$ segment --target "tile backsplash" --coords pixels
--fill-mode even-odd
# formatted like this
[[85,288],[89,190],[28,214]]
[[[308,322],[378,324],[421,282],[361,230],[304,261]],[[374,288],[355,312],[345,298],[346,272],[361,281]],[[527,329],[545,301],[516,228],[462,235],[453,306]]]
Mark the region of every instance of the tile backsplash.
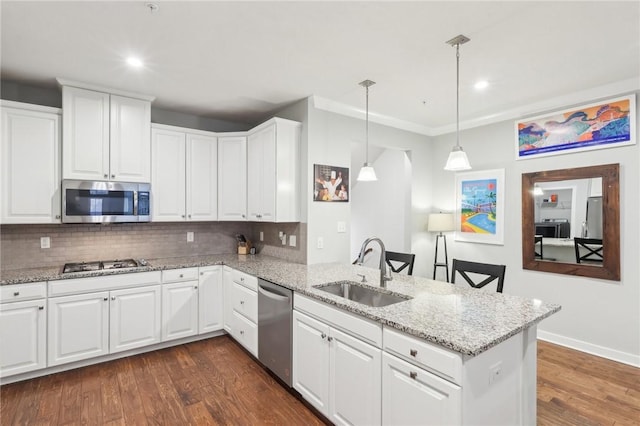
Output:
[[[235,235],[241,232],[253,241],[259,252],[298,263],[306,263],[306,224],[298,223],[276,224],[268,223],[226,222],[187,222],[177,223],[112,224],[108,225],[84,224],[44,225],[0,225],[0,255],[1,269],[6,270],[39,267],[61,266],[66,262],[132,258],[160,258],[231,253],[237,250]],[[277,231],[282,230],[289,235],[296,235],[297,242],[296,247],[282,246]],[[50,237],[50,249],[40,249],[40,237]],[[194,242],[187,242],[187,232],[194,232]],[[259,233],[261,229],[265,236],[264,242],[259,242]]]

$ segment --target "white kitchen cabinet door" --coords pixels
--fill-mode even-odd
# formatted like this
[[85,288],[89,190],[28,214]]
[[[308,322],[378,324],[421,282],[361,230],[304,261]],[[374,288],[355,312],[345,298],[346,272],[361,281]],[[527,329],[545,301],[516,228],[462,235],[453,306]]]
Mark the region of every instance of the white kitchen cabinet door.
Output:
[[223,298],[224,302],[223,313],[223,325],[226,332],[231,334],[232,330],[233,318],[233,286],[234,284],[232,276],[232,269],[224,265],[223,270]]
[[247,209],[247,138],[243,136],[218,137],[218,220],[223,221],[245,221]]
[[184,221],[186,204],[185,158],[186,154],[185,141],[185,134],[181,132],[154,128],[152,132],[152,157],[153,161],[151,185],[152,221]]
[[[306,315],[294,310],[293,315],[293,355],[292,378],[293,386],[305,399],[325,416],[329,417],[329,361],[330,353],[327,338],[329,334],[329,326]],[[367,407],[362,409],[371,409]]]
[[111,312],[110,321],[110,353],[113,353],[157,343],[161,341],[161,286],[151,286],[110,291],[110,308]]
[[109,350],[109,292],[104,292],[49,298],[48,302],[48,367],[108,354]]
[[330,382],[330,411],[329,418],[335,425],[381,425],[381,350],[337,330],[331,327],[329,340],[330,352],[330,366],[329,370]]
[[150,101],[112,95],[110,95],[110,180],[147,183],[150,181],[151,163],[150,114]]
[[382,358],[382,425],[423,425],[427,424],[440,425],[461,425],[461,388],[428,372],[384,352]]
[[166,341],[196,335],[198,332],[198,281],[187,281],[170,284],[164,284],[162,287],[162,341]]
[[222,330],[224,326],[223,313],[224,298],[223,295],[223,279],[222,266],[210,266],[208,267],[201,267],[199,271],[198,297],[199,305],[199,322],[199,334],[215,331]]
[[67,86],[63,86],[63,97],[62,101],[63,109],[63,179],[96,180],[109,180],[109,170],[110,94]]
[[255,133],[249,135],[247,141],[247,204],[248,220],[271,222],[275,221],[276,205],[276,126],[273,124]]
[[217,172],[218,163],[217,158],[217,138],[212,136],[186,134],[187,163],[186,188],[186,200],[187,220],[198,221],[212,221],[217,220],[217,205],[218,201]]
[[4,224],[60,223],[61,196],[60,175],[60,114],[33,110],[2,107],[2,139],[1,143],[2,173],[2,209],[0,221]]
[[0,377],[5,377],[46,367],[46,299],[0,304]]
[[298,222],[300,217],[299,180],[299,169],[300,165],[299,154],[301,123],[283,119],[275,118],[261,125],[249,134],[247,151],[248,163],[248,191],[247,195],[248,219],[254,221],[279,222]]

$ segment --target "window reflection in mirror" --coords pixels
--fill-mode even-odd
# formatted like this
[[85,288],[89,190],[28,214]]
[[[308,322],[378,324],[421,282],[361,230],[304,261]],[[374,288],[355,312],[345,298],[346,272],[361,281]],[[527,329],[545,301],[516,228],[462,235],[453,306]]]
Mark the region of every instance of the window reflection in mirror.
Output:
[[619,164],[527,173],[522,175],[522,214],[523,268],[535,270],[616,280],[620,280],[619,203]]

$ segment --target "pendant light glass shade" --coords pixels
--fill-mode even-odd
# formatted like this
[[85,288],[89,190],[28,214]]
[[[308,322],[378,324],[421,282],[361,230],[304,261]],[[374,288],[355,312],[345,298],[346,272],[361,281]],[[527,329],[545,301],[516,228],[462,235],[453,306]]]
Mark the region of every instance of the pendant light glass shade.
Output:
[[374,168],[369,164],[368,153],[368,145],[369,123],[369,87],[376,83],[368,79],[359,83],[362,86],[366,88],[366,139],[365,144],[366,153],[365,162],[358,175],[357,181],[377,181],[377,177],[375,173]]
[[459,67],[459,46],[471,40],[463,35],[459,35],[448,41],[446,43],[456,47],[456,144],[452,149],[450,153],[445,166],[444,169],[450,171],[458,171],[472,169],[466,154],[462,149],[459,143]]

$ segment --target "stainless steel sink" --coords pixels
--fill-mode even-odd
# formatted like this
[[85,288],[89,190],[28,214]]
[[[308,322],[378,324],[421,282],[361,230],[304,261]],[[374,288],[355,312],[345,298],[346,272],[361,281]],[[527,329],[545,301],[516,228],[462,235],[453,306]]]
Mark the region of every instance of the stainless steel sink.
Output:
[[381,289],[360,285],[359,283],[350,281],[341,281],[314,287],[317,289],[336,295],[358,303],[373,307],[382,307],[412,299],[411,297],[392,294]]

